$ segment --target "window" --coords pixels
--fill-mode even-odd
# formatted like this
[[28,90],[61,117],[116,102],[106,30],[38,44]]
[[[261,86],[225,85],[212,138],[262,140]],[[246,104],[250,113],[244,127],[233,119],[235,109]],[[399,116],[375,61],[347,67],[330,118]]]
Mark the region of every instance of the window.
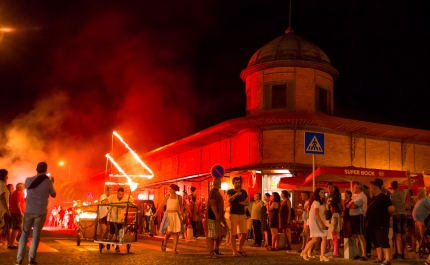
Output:
[[331,115],[332,111],[331,110],[331,91],[330,91],[318,86],[316,86],[316,92],[315,90],[316,100],[316,111],[322,112],[326,114]]
[[286,84],[283,84],[279,85],[272,85],[272,100],[271,104],[273,109],[286,108],[286,93],[287,87],[286,89]]
[[295,109],[294,84],[292,81],[287,83],[279,84],[265,84],[264,99],[264,109]]

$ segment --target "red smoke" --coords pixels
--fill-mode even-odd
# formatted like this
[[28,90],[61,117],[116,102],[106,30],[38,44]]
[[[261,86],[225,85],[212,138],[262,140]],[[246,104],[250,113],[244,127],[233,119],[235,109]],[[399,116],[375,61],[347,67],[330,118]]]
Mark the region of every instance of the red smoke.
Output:
[[[200,34],[210,26],[211,21],[206,14],[211,5],[191,3],[182,3],[181,8],[188,8],[189,16],[181,17],[175,13],[175,7],[160,5],[156,7],[147,7],[146,14],[149,18],[142,18],[138,11],[126,12],[121,9],[115,10],[87,11],[77,16],[76,12],[62,13],[63,19],[49,27],[49,42],[50,51],[47,62],[40,68],[38,77],[46,82],[36,80],[37,84],[43,84],[45,91],[52,90],[39,98],[32,115],[26,114],[23,122],[16,126],[17,121],[9,125],[5,131],[10,132],[4,142],[13,142],[17,135],[32,139],[22,152],[10,145],[2,144],[3,153],[2,166],[10,171],[10,183],[14,184],[35,173],[36,163],[43,160],[48,162],[51,171],[65,183],[68,179],[68,167],[71,167],[71,180],[88,177],[98,170],[104,170],[106,160],[103,156],[110,151],[112,131],[116,130],[139,155],[188,135],[195,130],[194,112],[198,111],[198,101],[194,95],[192,79],[193,71],[190,67],[190,58],[198,45],[194,40],[196,34]],[[114,153],[114,158],[119,161],[126,160],[117,149],[120,153]],[[177,20],[186,23],[189,27],[175,27]],[[27,121],[35,119],[36,126],[27,127]],[[165,22],[158,24],[160,13],[167,18]],[[66,164],[61,168],[57,163],[63,159]],[[19,133],[19,128],[23,130],[25,134]],[[149,23],[153,18],[156,22]]]

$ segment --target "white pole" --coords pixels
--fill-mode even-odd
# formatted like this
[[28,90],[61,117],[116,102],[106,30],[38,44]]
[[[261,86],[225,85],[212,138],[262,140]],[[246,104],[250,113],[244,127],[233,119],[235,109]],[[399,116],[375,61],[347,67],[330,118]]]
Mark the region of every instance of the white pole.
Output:
[[315,154],[311,155],[313,156],[313,191],[315,191]]

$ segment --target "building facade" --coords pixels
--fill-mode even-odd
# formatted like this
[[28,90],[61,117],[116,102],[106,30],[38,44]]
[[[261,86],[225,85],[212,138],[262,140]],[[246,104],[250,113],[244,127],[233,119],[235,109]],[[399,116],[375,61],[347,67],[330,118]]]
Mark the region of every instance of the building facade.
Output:
[[210,170],[213,165],[222,164],[228,173],[222,180],[230,184],[233,176],[243,176],[243,186],[249,193],[278,191],[277,184],[280,178],[296,176],[305,178],[312,170],[312,156],[304,153],[304,131],[321,132],[325,134],[325,154],[316,156],[316,166],[350,166],[388,170],[410,170],[414,175],[430,171],[430,131],[381,124],[342,118],[333,116],[334,110],[334,82],[338,76],[337,70],[333,68],[327,55],[317,46],[301,38],[289,28],[284,34],[265,45],[252,56],[246,69],[242,71],[241,78],[245,83],[246,107],[246,117],[229,120],[147,153],[142,158],[154,172],[154,179],[142,181],[138,191],[147,194],[152,194],[156,203],[163,197],[171,183],[179,184],[181,188],[188,190],[192,186],[197,187],[198,198],[204,201],[210,188]]

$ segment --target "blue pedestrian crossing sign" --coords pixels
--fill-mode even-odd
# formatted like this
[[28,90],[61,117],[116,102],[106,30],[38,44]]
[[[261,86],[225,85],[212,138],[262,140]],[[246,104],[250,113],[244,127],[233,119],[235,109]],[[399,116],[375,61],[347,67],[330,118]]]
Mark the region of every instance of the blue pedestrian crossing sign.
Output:
[[217,164],[212,167],[210,172],[213,177],[218,178],[222,178],[224,176],[225,172],[225,170],[223,166],[218,164]]
[[311,132],[305,132],[304,151],[309,154],[324,154],[324,135],[323,133]]

